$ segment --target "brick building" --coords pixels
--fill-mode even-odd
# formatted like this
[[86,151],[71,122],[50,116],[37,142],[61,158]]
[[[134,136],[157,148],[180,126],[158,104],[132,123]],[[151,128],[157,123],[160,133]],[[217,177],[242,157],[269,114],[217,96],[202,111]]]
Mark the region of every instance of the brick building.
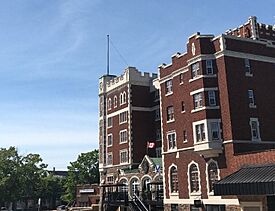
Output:
[[[159,66],[159,80],[154,82],[160,84],[161,118],[163,147],[162,154],[164,173],[164,196],[165,210],[198,210],[219,211],[223,210],[246,211],[267,211],[275,210],[275,191],[274,187],[275,179],[272,168],[275,163],[275,105],[275,43],[275,26],[258,23],[256,17],[250,17],[246,23],[219,36],[196,34],[189,37],[187,44],[187,52],[173,55],[171,64],[163,64]],[[263,171],[270,178],[260,178]],[[252,175],[250,182],[244,179]],[[243,167],[246,165],[258,165],[250,167]]]
[[[157,78],[157,74],[142,73],[133,67],[128,67],[121,76],[107,75],[102,76],[99,81],[99,99],[100,103],[99,114],[99,164],[101,185],[106,187],[102,193],[106,191],[114,191],[116,184],[124,183],[127,187],[131,196],[137,191],[142,191],[144,186],[143,183],[153,182],[153,176],[138,170],[139,166],[143,160],[145,155],[155,158],[161,157],[161,132],[160,127],[159,92],[153,85],[153,80]],[[154,148],[148,148],[148,143],[154,144]]]

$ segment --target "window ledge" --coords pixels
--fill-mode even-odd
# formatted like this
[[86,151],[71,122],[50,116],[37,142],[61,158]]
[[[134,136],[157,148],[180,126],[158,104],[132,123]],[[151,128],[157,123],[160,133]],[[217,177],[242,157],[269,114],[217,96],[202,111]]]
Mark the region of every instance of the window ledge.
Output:
[[257,138],[259,139],[253,139],[252,137],[252,141],[255,142],[261,142],[261,139]]
[[256,108],[258,107],[254,104],[249,104],[249,108]]
[[168,92],[170,93],[166,93],[165,96],[169,96],[173,94],[173,92]]
[[199,79],[203,78],[203,75],[200,75],[196,77],[189,80],[189,84],[190,83]]
[[114,145],[107,145],[107,147],[112,147]]
[[183,85],[185,83],[181,82],[180,81],[180,85]]
[[179,196],[179,193],[177,192],[170,192],[170,196]]
[[170,123],[175,122],[175,119],[171,120],[168,120],[167,123]]
[[203,78],[216,78],[217,76],[217,74],[210,74],[208,75],[204,74],[206,75],[200,75],[196,77],[189,80],[190,83],[196,80]]
[[119,144],[124,144],[128,142],[129,141],[124,141],[126,142],[119,142]]
[[181,111],[181,113],[186,113],[185,109],[184,111]]
[[168,148],[167,152],[176,152],[177,150],[176,146],[175,148],[169,149]]
[[249,73],[247,72],[246,71],[245,76],[249,77],[253,77],[253,73]]
[[198,192],[194,192],[190,193],[191,198],[192,197],[201,196],[202,193],[200,191]]
[[196,108],[192,110],[191,109],[191,113],[197,112],[203,110],[207,109],[206,108],[205,106],[197,108]]

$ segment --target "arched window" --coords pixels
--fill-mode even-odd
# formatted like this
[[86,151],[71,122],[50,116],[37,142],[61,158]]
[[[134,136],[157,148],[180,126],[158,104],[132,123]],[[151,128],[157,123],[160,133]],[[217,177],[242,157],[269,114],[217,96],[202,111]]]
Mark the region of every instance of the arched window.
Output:
[[171,192],[178,192],[178,179],[177,168],[174,166],[172,166],[170,170],[170,184]]
[[196,192],[200,191],[199,190],[199,175],[198,166],[197,168],[196,164],[191,164],[190,169],[189,167],[189,171],[190,187],[191,193]]
[[216,163],[215,162],[211,162],[208,166],[208,178],[209,192],[213,192],[213,187],[215,182],[218,181],[218,168]]
[[123,103],[123,93],[121,93],[120,96],[120,105],[124,104]]
[[135,178],[131,180],[131,193],[133,197],[134,193],[138,196],[139,196],[139,186],[140,184],[137,178]]
[[109,111],[112,107],[112,99],[110,97],[108,100],[108,109]]
[[114,96],[114,107],[117,107],[117,96]]
[[125,185],[126,186],[121,186],[121,187],[120,191],[123,192],[127,192],[128,190],[128,183],[126,179],[122,179],[121,178],[120,183]]
[[126,92],[124,92],[123,95],[123,104],[126,103]]
[[142,190],[145,191],[149,191],[150,189],[149,184],[151,181],[151,179],[147,177],[143,179],[142,184]]

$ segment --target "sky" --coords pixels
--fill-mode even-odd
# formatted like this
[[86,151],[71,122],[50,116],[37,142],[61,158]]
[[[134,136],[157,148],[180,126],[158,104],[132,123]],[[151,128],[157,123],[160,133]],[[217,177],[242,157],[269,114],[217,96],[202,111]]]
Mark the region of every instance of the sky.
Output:
[[98,80],[100,76],[106,73],[106,34],[110,35],[111,42],[110,51],[110,74],[121,75],[127,66],[136,66],[140,71],[157,72],[158,64],[171,62],[171,55],[177,52],[185,52],[188,37],[196,32],[218,35],[230,28],[234,28],[246,22],[249,16],[257,16],[259,22],[275,25],[275,0],[256,1],[246,0],[198,0],[194,1],[186,0],[50,0],[1,0],[0,5],[0,147],[5,148],[11,146],[16,146],[20,154],[36,153],[40,154],[49,169],[65,170],[71,161],[75,161],[80,153],[90,151],[98,147]]

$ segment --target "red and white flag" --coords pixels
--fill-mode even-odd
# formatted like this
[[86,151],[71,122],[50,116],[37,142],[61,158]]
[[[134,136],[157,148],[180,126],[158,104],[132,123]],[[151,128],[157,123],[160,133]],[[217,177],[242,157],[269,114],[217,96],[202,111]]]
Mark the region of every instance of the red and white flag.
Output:
[[155,143],[153,142],[147,142],[147,148],[154,148],[155,147]]

